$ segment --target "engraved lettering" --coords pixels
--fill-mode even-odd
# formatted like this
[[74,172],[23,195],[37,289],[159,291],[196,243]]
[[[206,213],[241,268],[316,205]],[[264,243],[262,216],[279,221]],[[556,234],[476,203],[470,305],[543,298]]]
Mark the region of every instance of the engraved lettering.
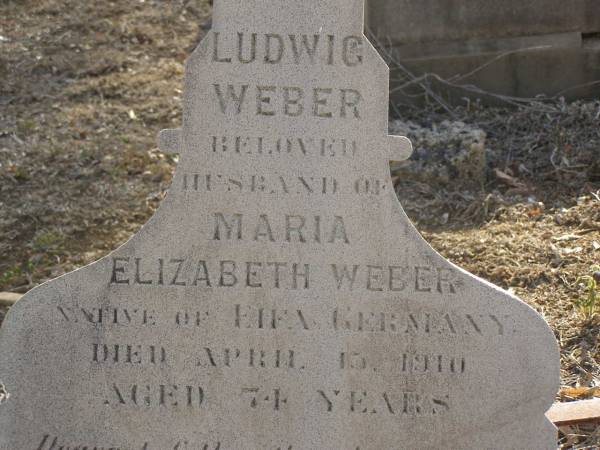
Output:
[[57,306],[57,309],[63,319],[69,322],[78,323],[81,319],[84,323],[88,323],[94,325],[124,325],[147,326],[156,326],[155,311],[142,309],[112,308],[91,308],[75,306]]
[[152,280],[143,280],[142,281],[140,272],[141,272],[140,268],[140,264],[141,258],[135,258],[135,283],[138,284],[144,285],[145,284],[152,284]]
[[460,375],[465,373],[466,369],[466,361],[465,357],[459,356],[452,356],[436,354],[424,354],[412,352],[412,353],[402,353],[402,372],[414,375],[441,374],[453,374]]
[[175,272],[170,283],[171,286],[186,286],[186,282],[178,279],[182,271],[183,264],[185,263],[185,259],[171,259],[170,262],[172,264],[176,264],[176,267]]
[[[359,107],[362,101],[362,95],[355,89],[335,89],[328,87],[317,87],[310,89],[309,96],[303,88],[291,86],[280,87],[276,86],[254,86],[253,90],[256,98],[256,115],[273,116],[280,114],[290,117],[298,117],[303,114],[312,116],[316,118],[326,119],[336,117],[354,119],[361,119]],[[249,84],[234,85],[228,83],[225,93],[222,85],[217,83],[213,85],[222,114],[227,114],[229,110],[233,108],[235,114],[240,114],[247,109],[246,97],[250,88]],[[215,152],[219,142],[213,138],[211,147]],[[235,144],[236,151],[242,148],[241,142]],[[305,104],[307,98],[311,104]]]
[[360,113],[358,107],[362,100],[362,96],[357,90],[351,89],[341,89],[341,111],[340,115],[342,118],[346,118],[348,113],[348,108],[356,119],[361,119]]
[[219,41],[220,33],[218,32],[213,32],[213,61],[216,62],[225,63],[229,63],[231,62],[231,58],[225,58],[220,56],[219,53]]
[[[323,390],[318,390],[317,392],[322,399],[326,402],[326,411],[328,412],[332,412],[333,410],[333,402]],[[332,397],[339,395],[340,391],[332,391],[333,396]]]
[[287,404],[287,399],[282,394],[281,390],[278,388],[264,392],[267,390],[256,387],[241,387],[241,395],[249,400],[249,405],[251,409],[256,409],[266,404],[275,411],[278,411]]
[[246,64],[252,63],[256,60],[257,54],[257,34],[253,33],[251,34],[249,55],[246,59],[243,55],[244,51],[244,33],[239,32],[238,35],[238,59],[241,63]]
[[190,409],[200,409],[203,405],[205,397],[204,388],[195,386],[167,384],[153,385],[140,385],[136,384],[128,385],[120,385],[113,383],[104,401],[104,405],[119,406],[127,406],[133,408],[145,408]]
[[[309,243],[321,243],[334,244],[338,243],[349,244],[350,242],[343,217],[337,216],[324,218],[320,216],[307,217],[291,214],[278,217],[274,219],[265,214],[261,214],[254,220],[244,218],[242,214],[235,214],[213,213],[213,227],[211,233],[211,240],[236,240],[241,241],[247,238],[257,242],[275,242],[298,243],[304,244]],[[251,223],[255,224],[251,229],[246,228],[251,227]]]
[[453,271],[449,269],[443,268],[438,268],[437,289],[439,293],[443,294],[447,291],[443,288],[447,286],[449,293],[456,293],[456,289],[454,281],[452,275],[453,275]]
[[[329,138],[304,136],[208,136],[209,142],[205,144],[210,152],[223,154],[275,156],[288,155],[307,157],[352,157],[358,154],[358,145],[356,141],[343,138]],[[304,92],[301,88],[288,87],[283,88],[284,96],[284,114],[291,117],[299,117],[304,111]],[[199,174],[188,175],[184,173],[183,184],[183,190],[204,190],[211,191],[211,175],[203,175],[201,180]],[[354,187],[358,194],[363,188],[362,183],[359,188]],[[372,184],[380,185],[383,181],[375,180]],[[266,176],[254,174],[250,177]],[[225,178],[224,174],[215,176]],[[368,182],[361,179],[360,183]],[[205,181],[202,185],[199,181]],[[193,182],[188,181],[191,177]]]
[[328,413],[367,414],[376,414],[397,415],[413,417],[423,417],[437,415],[449,411],[450,407],[449,395],[445,394],[441,395],[408,391],[392,392],[394,391],[373,392],[366,390],[341,391],[337,390],[317,390],[317,397],[323,410]]
[[363,61],[362,50],[362,38],[355,36],[348,36],[343,39],[343,49],[342,58],[345,65],[349,67],[359,66]]
[[350,277],[349,266],[332,264],[333,272],[333,278],[338,290],[344,289],[353,290],[361,287],[368,291],[409,292],[413,291],[417,294],[432,293],[446,295],[458,294],[461,284],[454,271],[449,269],[424,266],[411,267],[394,265],[390,266],[366,265],[353,265]]
[[504,327],[503,325],[498,319],[495,315],[489,315],[489,318],[497,325],[498,329],[498,335],[504,335]]
[[125,279],[121,278],[118,274],[124,274],[126,269],[118,264],[123,263],[129,263],[130,258],[117,257],[113,257],[112,260],[113,263],[112,268],[111,284],[129,284],[129,279]]
[[268,64],[276,64],[280,63],[283,57],[284,53],[284,42],[283,38],[279,35],[275,34],[265,34],[265,53],[264,62]]
[[[105,445],[86,443],[87,444],[70,442],[57,436],[53,436],[46,434],[42,438],[42,440],[36,450],[128,450],[124,447],[118,447]],[[146,446],[141,450],[148,450]]]
[[257,114],[267,116],[273,116],[277,113],[272,109],[265,109],[268,107],[272,107],[272,99],[271,95],[275,93],[276,89],[274,86],[257,86]]
[[289,35],[290,40],[295,64],[300,64],[303,49],[309,57],[309,59],[311,64],[315,64],[315,59],[317,51],[317,47],[320,39],[320,35],[312,35],[312,46],[309,42],[309,36],[305,35],[301,35],[301,48],[299,48],[296,35]]
[[403,334],[411,336],[468,336],[474,337],[491,336],[504,336],[505,324],[501,323],[498,317],[491,315],[455,314],[441,311],[421,312],[414,312],[400,311],[392,312],[359,310],[348,307],[346,308],[335,308],[331,313],[329,324],[333,330],[340,332]]
[[280,330],[291,330],[310,331],[316,326],[315,322],[309,319],[305,312],[299,309],[294,310],[282,309],[266,308],[236,304],[234,308],[234,327],[238,329],[252,329],[269,331]]
[[[264,176],[255,174],[241,175],[236,178],[229,176],[218,174],[207,174],[203,175],[195,174],[193,176],[196,181],[193,188],[188,187],[183,189],[192,190],[198,192],[218,192],[225,193],[234,192],[250,194],[297,194],[320,195],[333,195],[337,193],[339,188],[339,183],[335,178],[329,177],[316,177],[298,176],[294,177],[272,176],[268,178]],[[203,183],[199,183],[202,179]]]
[[285,220],[285,240],[288,242],[292,242],[292,236],[293,234],[297,235],[297,240],[301,243],[305,243],[306,241],[303,235],[303,231],[306,221],[303,216],[294,216],[286,215]]
[[[296,262],[261,261],[237,261],[231,260],[211,261],[203,260],[193,261],[180,258],[161,258],[157,261],[151,262],[141,258],[140,263],[145,267],[159,267],[155,272],[148,271],[144,281],[151,280],[153,286],[162,286],[164,277],[169,282],[168,286],[184,287],[189,286],[205,288],[229,288],[237,286],[256,289],[259,285],[263,288],[292,289],[310,289],[310,265]],[[93,314],[103,314],[104,309],[95,309],[88,312],[83,308],[75,314],[81,316],[88,322],[104,322],[102,317],[96,318]],[[62,305],[58,310],[63,321],[75,321],[74,313]],[[111,310],[118,315],[121,322],[130,313],[142,314],[141,310]],[[254,237],[258,241],[264,241],[268,235],[265,222],[258,229],[258,234]],[[285,231],[285,224],[281,224],[279,235],[272,231],[273,237],[284,243]],[[217,235],[221,240],[229,233],[221,227]],[[235,228],[231,228],[231,240],[235,239]],[[128,268],[125,264],[122,268],[126,276]],[[153,316],[149,315],[146,320],[153,320]],[[223,220],[219,219],[221,224],[226,219],[223,214]]]
[[428,278],[427,277],[431,271],[431,267],[415,267],[415,292],[431,292],[432,288],[427,282]]
[[[326,118],[333,118],[333,113],[324,109],[328,106],[328,96],[332,95],[333,90],[330,88],[315,88],[313,91],[313,114],[315,117]],[[345,111],[345,106],[342,106],[342,110]]]
[[236,265],[235,261],[220,261],[220,270],[219,287],[232,287],[236,285],[239,280],[235,274],[236,270]]
[[175,315],[175,324],[179,327],[201,327],[205,325],[210,317],[209,311],[195,311],[191,312],[187,311],[178,311]]
[[383,277],[382,275],[383,267],[379,266],[375,266],[367,265],[367,290],[374,291],[383,291],[382,281]]
[[[299,271],[300,264],[292,264],[292,289],[296,290],[299,289],[309,289],[309,282],[310,278],[309,276],[310,268],[308,264],[304,264],[303,267],[304,271]],[[301,284],[298,283],[299,280],[303,280],[303,283]]]
[[199,260],[197,265],[193,283],[193,286],[197,286],[201,283],[203,283],[205,287],[211,287],[211,284],[207,266],[205,261]]
[[345,279],[348,282],[350,290],[353,290],[355,280],[359,269],[359,265],[353,265],[351,273],[348,269],[348,266],[344,265],[340,267],[335,264],[331,265],[333,272],[334,278],[336,282],[337,288],[339,291],[344,285]]
[[343,370],[348,369],[359,370],[363,370],[367,368],[367,361],[365,357],[357,352],[340,352],[340,369]]
[[231,84],[227,85],[227,93],[228,94],[224,95],[220,84],[214,84],[213,86],[218,99],[221,111],[224,114],[226,114],[228,109],[228,105],[233,102],[235,107],[236,114],[240,114],[242,111],[242,107],[245,101],[246,96],[249,86],[250,85],[241,85],[238,92],[236,92],[236,87]]
[[335,44],[335,36],[333,35],[327,35],[327,43],[328,53],[327,64],[330,65],[334,65],[334,60],[335,54],[334,56]]
[[[290,34],[285,36],[273,33],[260,34],[239,32],[235,35],[223,35],[219,32],[212,32],[212,62],[230,64],[236,62],[243,64],[260,63],[271,65],[278,64],[323,64],[331,66],[341,64],[347,67],[355,67],[363,64],[363,42],[362,37],[353,35],[340,37],[331,34],[324,36],[320,34],[309,35],[305,34],[296,35]],[[224,54],[225,49],[230,46],[233,54]],[[261,51],[260,57],[256,54]]]
[[297,117],[303,114],[304,108],[302,101],[304,97],[304,91],[297,87],[283,87],[284,105],[284,115],[291,117]]
[[222,233],[221,232],[221,226],[225,226],[225,238],[223,239],[231,240],[234,229],[236,230],[235,236],[236,236],[238,240],[242,240],[242,214],[236,214],[230,215],[231,219],[231,223],[227,221],[224,214],[220,213],[215,213],[214,216],[215,223],[214,227],[213,240],[221,240]]
[[110,345],[104,344],[92,344],[92,361],[100,364],[107,363],[140,365],[145,364],[154,365],[167,363],[167,353],[164,347],[151,345],[132,345],[114,344]]
[[241,349],[239,348],[226,348],[220,349],[205,347],[200,353],[196,365],[198,367],[212,367],[220,370],[225,369],[269,369],[292,370],[304,370],[304,365],[298,363],[298,355],[296,351],[292,350],[269,350],[250,348]]
[[389,290],[392,292],[400,292],[407,288],[406,277],[407,267],[391,266],[389,268]]

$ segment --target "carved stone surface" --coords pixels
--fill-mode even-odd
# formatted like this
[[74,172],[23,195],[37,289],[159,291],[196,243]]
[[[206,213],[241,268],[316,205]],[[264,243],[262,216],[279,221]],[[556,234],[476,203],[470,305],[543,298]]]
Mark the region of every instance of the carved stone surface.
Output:
[[555,448],[555,431],[544,415],[558,387],[559,359],[554,335],[540,316],[517,298],[455,267],[431,249],[412,226],[394,195],[387,163],[408,157],[411,145],[405,138],[388,136],[388,69],[362,33],[363,0],[222,0],[215,3],[214,26],[186,65],[183,128],[160,133],[161,149],[181,154],[169,194],[158,212],[138,234],[112,254],[91,265],[47,283],[28,293],[10,312],[0,332],[0,380],[10,395],[0,406],[0,450],[87,448],[142,450],[231,450],[548,449]]

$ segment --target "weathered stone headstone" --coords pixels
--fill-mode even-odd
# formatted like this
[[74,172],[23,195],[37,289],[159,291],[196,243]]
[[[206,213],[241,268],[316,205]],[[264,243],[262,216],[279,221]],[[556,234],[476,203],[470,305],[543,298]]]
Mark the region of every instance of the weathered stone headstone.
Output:
[[107,258],[34,289],[12,309],[0,333],[0,379],[10,395],[0,407],[0,449],[5,450],[111,449],[146,450],[233,450],[550,449],[555,447],[555,431],[544,415],[557,389],[559,364],[555,338],[541,317],[517,298],[455,267],[431,249],[412,226],[395,198],[389,174],[388,160],[407,158],[411,144],[405,139],[388,136],[388,68],[362,34],[363,0],[221,0],[215,4],[213,28],[186,65],[183,128],[160,133],[161,149],[181,154],[171,191],[158,212],[137,235]]

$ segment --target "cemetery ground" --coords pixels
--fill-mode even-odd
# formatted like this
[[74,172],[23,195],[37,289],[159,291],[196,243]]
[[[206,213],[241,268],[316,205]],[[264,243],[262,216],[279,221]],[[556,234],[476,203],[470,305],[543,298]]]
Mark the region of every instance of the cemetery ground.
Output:
[[[160,129],[177,127],[181,118],[183,63],[195,45],[211,10],[207,1],[108,1],[94,2],[42,0],[19,2],[2,0],[0,10],[0,291],[25,292],[42,282],[96,260],[127,240],[152,214],[166,193],[177,159],[157,151],[154,137]],[[412,162],[391,165],[396,188],[405,210],[432,246],[456,264],[514,293],[542,313],[554,329],[562,351],[562,400],[600,397],[600,279],[596,287],[592,278],[600,263],[600,101],[567,103],[557,100],[522,102],[519,107],[483,107],[474,102],[446,110],[435,102],[419,109],[395,105],[401,115],[391,122],[392,130],[408,134],[416,146]],[[600,430],[581,429],[563,441],[564,448],[590,448],[600,442]],[[587,298],[593,303],[594,295],[598,298],[595,310],[584,305]],[[5,311],[0,308],[0,323]]]

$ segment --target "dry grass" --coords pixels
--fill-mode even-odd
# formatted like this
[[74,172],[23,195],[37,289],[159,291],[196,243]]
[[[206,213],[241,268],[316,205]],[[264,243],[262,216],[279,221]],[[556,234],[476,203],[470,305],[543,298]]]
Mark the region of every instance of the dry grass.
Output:
[[95,259],[122,242],[152,214],[170,181],[174,162],[155,151],[155,136],[159,129],[178,125],[180,118],[180,102],[183,62],[198,37],[198,24],[208,12],[206,5],[202,10],[177,2],[95,2],[38,0],[26,2],[1,2],[0,103],[0,221],[0,289],[24,292],[44,279],[58,275]]

